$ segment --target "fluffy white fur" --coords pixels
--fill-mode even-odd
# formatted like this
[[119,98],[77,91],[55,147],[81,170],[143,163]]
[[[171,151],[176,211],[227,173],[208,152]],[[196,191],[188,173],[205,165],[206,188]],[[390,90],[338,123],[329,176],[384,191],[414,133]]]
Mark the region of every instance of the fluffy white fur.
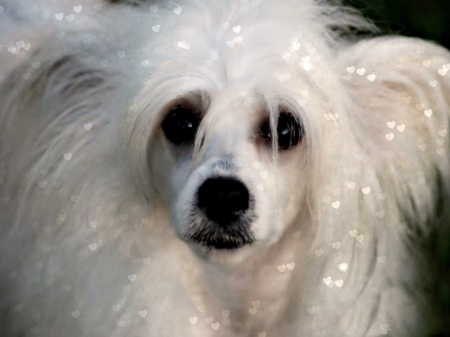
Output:
[[[375,32],[375,28],[356,13],[331,2],[307,0],[235,0],[198,0],[144,4],[138,8],[112,6],[89,1],[1,1],[0,23],[0,255],[0,330],[3,336],[93,337],[232,336],[420,336],[429,322],[420,286],[424,278],[417,266],[419,256],[410,232],[426,232],[435,221],[436,199],[447,197],[450,168],[449,158],[450,54],[444,48],[421,40],[398,37],[380,37],[354,42],[340,36],[354,28]],[[230,157],[237,175],[254,195],[258,219],[250,226],[258,243],[233,251],[210,251],[183,240],[186,213],[201,182],[213,174],[231,174],[216,163]],[[200,130],[206,142],[189,153],[178,154],[166,140],[159,127],[165,107],[180,98],[201,101],[208,111]],[[307,134],[300,145],[286,153],[257,146],[252,136],[261,109],[267,107],[275,121],[279,104],[286,104],[301,117]]]

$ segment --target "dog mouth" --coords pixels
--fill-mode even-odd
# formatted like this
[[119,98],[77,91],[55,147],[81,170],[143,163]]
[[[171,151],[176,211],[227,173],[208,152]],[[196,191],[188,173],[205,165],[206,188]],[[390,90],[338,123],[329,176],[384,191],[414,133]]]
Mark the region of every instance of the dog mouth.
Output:
[[188,227],[188,231],[183,236],[186,241],[192,242],[200,245],[210,250],[235,250],[247,245],[255,244],[256,240],[250,228],[250,223],[241,220],[224,225],[223,224],[219,225],[206,219],[197,219],[196,221],[192,221]]

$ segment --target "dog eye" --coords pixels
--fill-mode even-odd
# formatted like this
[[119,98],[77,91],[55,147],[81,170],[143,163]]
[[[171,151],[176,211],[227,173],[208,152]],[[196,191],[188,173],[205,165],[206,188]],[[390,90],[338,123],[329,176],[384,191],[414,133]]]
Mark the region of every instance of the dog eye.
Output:
[[162,123],[162,128],[167,139],[176,145],[187,144],[193,144],[195,137],[200,121],[200,114],[192,109],[181,106],[175,106],[165,118]]
[[302,137],[302,129],[298,120],[292,114],[288,113],[280,113],[277,126],[278,141],[278,145],[280,149],[285,150],[297,145],[300,141]]
[[[297,118],[290,113],[286,112],[280,112],[277,124],[277,128],[278,146],[280,150],[286,150],[297,145],[301,140],[303,133],[300,123]],[[267,120],[260,126],[260,132],[264,140],[269,144],[271,143],[272,139],[272,134],[270,126],[270,122]]]

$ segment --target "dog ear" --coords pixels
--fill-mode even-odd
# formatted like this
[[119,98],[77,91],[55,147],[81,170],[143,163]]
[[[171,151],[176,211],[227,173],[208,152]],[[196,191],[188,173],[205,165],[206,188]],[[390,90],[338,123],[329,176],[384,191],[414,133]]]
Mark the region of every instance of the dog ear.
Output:
[[[436,172],[447,175],[445,168],[449,159],[448,135],[449,129],[448,124],[450,109],[450,52],[435,44],[412,38],[394,37],[383,37],[360,42],[342,51],[337,58],[342,71],[341,82],[350,98],[346,108],[355,138],[367,155],[368,167],[373,166],[378,172],[378,176],[383,178],[384,189],[401,191],[412,184],[422,187],[410,190],[411,200],[402,202],[406,208],[414,209],[414,205],[408,204],[415,202],[431,191],[433,185],[427,182],[436,181]],[[426,179],[427,185],[418,185],[418,178]],[[431,162],[436,164],[435,170],[429,168]],[[399,195],[398,199],[408,199]]]
[[[63,109],[95,95],[99,96],[99,91],[107,90],[112,88],[112,82],[108,80],[109,75],[106,70],[102,69],[100,60],[96,60],[94,48],[82,48],[80,38],[66,37],[66,41],[59,43],[49,40],[44,42],[22,63],[16,66],[1,86],[2,96],[9,94],[10,101],[16,99],[15,105],[32,104],[34,110],[25,112],[31,119],[35,113],[41,119],[48,114],[58,114]],[[47,116],[54,119],[58,116]],[[15,92],[15,95],[10,95],[11,91]],[[60,109],[55,108],[60,105]]]
[[[100,49],[92,43],[90,48],[84,47],[80,37],[67,34],[63,42],[54,37],[50,38],[40,43],[38,48],[32,52],[20,63],[16,64],[10,73],[0,84],[0,129],[2,148],[13,148],[25,152],[23,156],[18,155],[17,158],[27,158],[30,151],[50,153],[63,146],[60,140],[73,141],[79,139],[85,123],[89,129],[93,125],[106,125],[107,121],[99,120],[112,117],[101,113],[101,107],[106,103],[112,101],[115,84],[113,77],[107,68],[101,66],[101,59],[98,55]],[[28,137],[22,137],[25,132]],[[74,119],[78,122],[75,127]]]
[[[348,113],[354,115],[352,120],[361,122],[365,119],[372,122],[361,125],[369,135],[375,135],[371,128],[385,131],[379,141],[386,142],[385,135],[396,131],[401,133],[404,127],[396,128],[405,123],[405,127],[414,128],[417,134],[431,132],[430,128],[446,125],[450,104],[450,52],[440,46],[417,39],[397,37],[388,37],[363,41],[343,51],[338,58],[342,69],[342,81],[355,107],[349,108]],[[394,123],[386,124],[393,121],[397,124],[394,130]],[[437,134],[431,136],[437,138]]]

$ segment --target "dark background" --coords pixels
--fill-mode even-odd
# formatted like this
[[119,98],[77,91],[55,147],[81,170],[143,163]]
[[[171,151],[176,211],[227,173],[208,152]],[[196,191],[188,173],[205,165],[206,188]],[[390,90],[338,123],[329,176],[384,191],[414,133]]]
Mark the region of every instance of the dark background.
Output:
[[369,18],[386,32],[410,36],[414,36],[437,42],[445,46],[450,49],[450,0],[344,0],[345,4],[355,7],[361,10],[365,16]]

